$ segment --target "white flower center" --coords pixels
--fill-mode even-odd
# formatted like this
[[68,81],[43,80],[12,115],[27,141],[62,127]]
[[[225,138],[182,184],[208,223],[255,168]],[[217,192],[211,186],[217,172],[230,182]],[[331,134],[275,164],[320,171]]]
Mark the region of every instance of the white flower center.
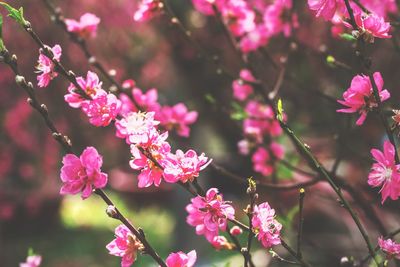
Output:
[[392,170],[391,168],[385,168],[385,171],[383,173],[385,180],[391,180],[393,171]]
[[126,117],[126,123],[127,121],[126,128],[129,133],[142,133],[146,131],[148,129],[149,125],[148,121],[146,121],[146,118],[144,114],[142,113],[133,113]]

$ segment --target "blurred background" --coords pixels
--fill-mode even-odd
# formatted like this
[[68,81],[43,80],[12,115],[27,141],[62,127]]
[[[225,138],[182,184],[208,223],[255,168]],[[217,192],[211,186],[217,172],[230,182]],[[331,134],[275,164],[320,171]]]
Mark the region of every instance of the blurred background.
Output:
[[[162,15],[147,23],[135,23],[132,18],[138,2],[122,0],[108,1],[84,0],[53,1],[55,5],[60,6],[65,17],[77,19],[86,12],[95,13],[101,20],[96,38],[88,40],[89,49],[108,70],[115,70],[117,82],[133,78],[141,89],[158,88],[160,103],[171,105],[180,102],[199,112],[199,119],[191,128],[190,138],[183,138],[173,134],[169,139],[174,150],[193,148],[199,153],[204,152],[218,164],[243,178],[251,177],[271,183],[272,177],[263,177],[253,171],[251,158],[237,154],[237,143],[243,136],[238,108],[232,102],[232,78],[218,73],[218,65],[225,65],[237,78],[241,67],[241,62],[214,17],[207,17],[195,10],[191,1],[170,0],[172,7],[185,26],[193,32],[192,37],[206,49],[211,57],[219,55],[216,65],[200,55],[195,47]],[[13,73],[4,64],[0,67],[0,266],[16,266],[25,259],[29,248],[43,256],[43,266],[119,266],[120,258],[108,255],[105,245],[114,238],[113,230],[117,223],[106,216],[104,203],[94,196],[84,201],[78,196],[61,197],[59,173],[63,151],[53,139],[41,119],[26,102],[26,94],[15,85]],[[269,61],[269,57],[279,63],[286,61],[286,74],[279,95],[283,100],[288,122],[311,148],[325,166],[330,170],[337,157],[341,158],[337,173],[367,201],[368,208],[375,210],[389,232],[399,226],[399,203],[388,200],[382,208],[378,190],[369,189],[366,180],[372,162],[369,151],[372,147],[380,147],[385,137],[378,116],[372,112],[363,126],[355,127],[355,116],[336,113],[339,106],[336,101],[348,87],[355,71],[326,64],[326,55],[331,55],[351,66],[358,66],[351,43],[332,36],[330,25],[309,12],[306,1],[295,0],[300,26],[292,40],[279,35],[271,40],[264,51],[252,53],[248,56],[258,70],[258,75],[270,88],[274,85],[279,73]],[[109,183],[106,190],[121,209],[134,224],[144,229],[150,241],[164,258],[172,251],[197,249],[199,266],[242,266],[242,258],[234,251],[215,251],[202,236],[196,236],[194,229],[185,223],[185,207],[190,201],[190,195],[179,187],[164,183],[159,188],[137,189],[137,174],[129,168],[129,149],[122,139],[116,138],[114,127],[96,128],[91,126],[82,112],[69,108],[63,98],[69,83],[59,76],[46,89],[37,89],[38,98],[47,105],[52,117],[61,131],[70,137],[77,151],[81,151],[87,146],[95,146],[104,158],[103,170],[109,174]],[[303,255],[317,266],[339,266],[343,256],[362,258],[368,254],[359,232],[326,183],[321,183],[306,189]],[[6,1],[16,7],[23,6],[25,15],[39,35],[49,45],[61,44],[63,50],[62,63],[79,76],[84,76],[91,67],[79,47],[72,43],[62,29],[53,23],[43,2],[39,0]],[[19,67],[28,80],[36,82],[35,67],[38,56],[38,47],[23,30],[10,19],[5,17],[3,36],[8,50],[18,56]],[[373,69],[380,71],[392,96],[390,104],[386,104],[387,112],[398,106],[399,93],[398,86],[400,55],[390,40],[376,40],[370,51],[374,59]],[[280,191],[258,188],[260,201],[269,201],[276,210],[280,221],[284,226],[283,235],[290,244],[296,244],[298,191]],[[238,219],[248,223],[245,214],[241,211],[247,206],[246,187],[209,167],[200,176],[199,183],[206,187],[218,187],[227,200],[233,201]],[[280,137],[279,141],[286,148],[285,160],[307,171],[307,164],[301,160],[287,137]],[[302,181],[309,179],[280,164],[274,177],[280,182],[287,183]],[[286,266],[287,264],[271,259],[267,251],[256,244],[254,258],[257,266]],[[346,194],[363,221],[374,244],[381,233],[350,196]],[[155,266],[148,256],[139,256],[136,266]],[[286,252],[277,246],[276,251],[284,257]],[[110,85],[103,79],[105,88]]]

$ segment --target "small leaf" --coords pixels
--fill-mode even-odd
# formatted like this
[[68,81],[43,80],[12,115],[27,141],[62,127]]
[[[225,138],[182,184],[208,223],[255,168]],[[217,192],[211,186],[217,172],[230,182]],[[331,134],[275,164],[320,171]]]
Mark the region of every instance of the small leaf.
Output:
[[283,122],[283,108],[282,101],[283,100],[279,99],[277,105],[277,113],[278,111],[277,117],[278,121]]
[[353,35],[346,33],[341,34],[340,36],[343,40],[350,41],[355,41],[357,40]]
[[34,251],[32,247],[31,246],[28,250],[28,256],[34,256],[35,255]]
[[213,95],[209,94],[206,94],[205,97],[206,101],[207,101],[212,104],[215,104],[216,102],[216,100]]
[[233,120],[237,120],[240,121],[245,119],[249,116],[248,115],[241,105],[235,102],[232,102],[231,105],[233,109],[232,114],[231,112],[231,117]]
[[3,19],[2,15],[0,13],[0,39],[2,39],[2,33]]
[[0,14],[0,52],[5,50],[5,47],[3,42],[2,31],[3,22],[3,18]]
[[26,25],[26,21],[24,18],[23,13],[23,9],[21,6],[18,10],[14,8],[8,4],[4,2],[0,2],[0,6],[1,5],[5,8],[6,8],[8,12],[8,16],[12,18],[21,25],[24,26]]

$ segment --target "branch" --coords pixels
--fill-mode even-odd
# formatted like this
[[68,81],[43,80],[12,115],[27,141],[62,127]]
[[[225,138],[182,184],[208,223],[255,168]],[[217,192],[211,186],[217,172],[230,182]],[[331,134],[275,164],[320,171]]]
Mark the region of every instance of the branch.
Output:
[[[29,96],[28,102],[41,116],[55,139],[64,149],[68,153],[72,153],[72,145],[67,136],[64,136],[57,130],[49,116],[47,108],[44,104],[39,103],[35,94],[33,85],[31,82],[27,82],[23,76],[20,73],[17,66],[17,56],[9,54],[8,50],[4,50],[0,53],[4,63],[8,65],[13,71],[15,75],[17,85],[24,89]],[[148,242],[143,231],[140,231],[134,227],[118,209],[102,189],[95,189],[95,193],[100,196],[107,205],[111,208],[112,212],[106,212],[109,216],[122,222],[141,242],[145,248],[145,252],[151,256],[158,264],[164,267],[168,267]]]

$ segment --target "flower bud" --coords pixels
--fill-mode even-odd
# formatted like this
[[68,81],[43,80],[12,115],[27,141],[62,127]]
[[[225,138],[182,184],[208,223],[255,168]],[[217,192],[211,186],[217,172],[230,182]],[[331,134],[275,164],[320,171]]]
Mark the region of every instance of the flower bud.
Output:
[[230,234],[234,236],[235,236],[239,235],[243,233],[243,230],[238,226],[233,226],[230,230]]

